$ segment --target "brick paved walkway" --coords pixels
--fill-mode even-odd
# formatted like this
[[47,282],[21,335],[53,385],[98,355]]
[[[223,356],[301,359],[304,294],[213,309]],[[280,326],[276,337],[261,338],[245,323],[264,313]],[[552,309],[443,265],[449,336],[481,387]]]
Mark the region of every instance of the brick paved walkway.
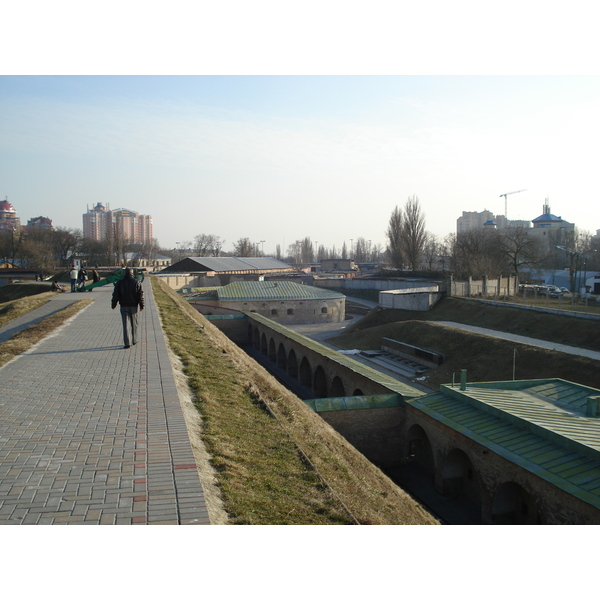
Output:
[[[92,293],[60,294],[39,311],[50,312],[75,299],[94,298],[95,302],[81,312],[57,333],[0,369],[0,524],[209,524],[208,514],[166,347],[150,285],[147,278],[144,283],[146,309],[141,313],[139,343],[128,350],[122,348],[121,316],[118,309],[110,310],[111,285],[94,289]],[[0,340],[4,330],[16,330],[14,321],[0,330]],[[36,316],[24,317],[25,325]]]

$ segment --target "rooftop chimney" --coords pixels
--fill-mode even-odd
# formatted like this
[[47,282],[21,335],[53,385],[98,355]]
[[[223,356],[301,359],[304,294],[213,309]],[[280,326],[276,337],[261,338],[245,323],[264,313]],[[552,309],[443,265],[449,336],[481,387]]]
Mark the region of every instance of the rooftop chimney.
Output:
[[600,396],[591,396],[587,398],[586,417],[597,418],[600,416]]

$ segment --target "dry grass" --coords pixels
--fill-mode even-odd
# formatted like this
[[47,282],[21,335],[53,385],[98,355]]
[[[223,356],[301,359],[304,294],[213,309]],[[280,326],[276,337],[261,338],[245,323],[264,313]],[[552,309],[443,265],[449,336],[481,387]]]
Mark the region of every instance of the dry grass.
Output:
[[511,380],[513,375],[513,356],[517,349],[515,379],[561,378],[597,388],[600,384],[597,361],[581,357],[463,331],[433,322],[415,321],[400,321],[343,334],[327,340],[345,349],[380,350],[383,336],[446,354],[446,361],[440,366],[430,371],[421,383],[437,390],[440,384],[460,380],[460,369],[466,369],[470,382]]
[[175,353],[180,357],[203,422],[202,436],[216,470],[216,475],[230,523],[251,524],[433,524],[437,521],[293,394],[283,387],[266,371],[164,284],[152,277],[152,284],[166,334]]
[[506,332],[593,350],[600,350],[600,338],[597,333],[599,322],[565,315],[558,315],[533,311],[511,306],[497,306],[471,300],[456,298],[445,298],[430,311],[415,311],[388,309],[376,309],[355,324],[350,326],[346,331],[355,332],[392,323],[408,321],[452,321]]
[[[10,339],[0,345],[0,366],[2,366],[11,360],[16,356],[25,352],[53,331],[59,327],[67,320],[91,303],[94,299],[83,299],[72,304],[60,311],[29,327],[18,333]],[[27,304],[24,299],[16,302]]]
[[444,364],[430,372],[422,383],[437,391],[440,383],[450,383],[453,377],[458,381],[460,369],[467,369],[469,381],[499,381],[512,379],[514,350],[517,349],[515,379],[561,378],[597,388],[600,384],[596,361],[590,359],[462,331],[441,325],[435,321],[449,321],[482,327],[578,347],[599,350],[598,322],[567,316],[542,313],[511,307],[498,306],[455,298],[446,298],[431,310],[426,312],[376,309],[338,336],[327,341],[346,349],[379,350],[384,336],[445,354],[447,359]]
[[0,304],[0,327],[21,316],[41,306],[50,300],[56,294],[52,292],[44,292],[44,293],[32,296],[24,297],[4,302]]
[[8,284],[0,287],[0,303],[4,303],[9,301],[32,296],[49,292],[50,288],[49,284],[45,283],[37,283],[33,282],[31,283],[20,283]]

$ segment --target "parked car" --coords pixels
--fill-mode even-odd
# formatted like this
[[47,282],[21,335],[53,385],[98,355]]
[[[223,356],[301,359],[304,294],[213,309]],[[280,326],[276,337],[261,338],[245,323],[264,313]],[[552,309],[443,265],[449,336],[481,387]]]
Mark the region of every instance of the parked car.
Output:
[[565,287],[561,287],[560,289],[563,293],[563,294],[567,293],[565,294],[570,294],[570,290],[569,289]]
[[550,294],[549,294],[551,298],[558,298],[562,296],[563,294],[562,290],[561,290],[557,288],[550,291]]

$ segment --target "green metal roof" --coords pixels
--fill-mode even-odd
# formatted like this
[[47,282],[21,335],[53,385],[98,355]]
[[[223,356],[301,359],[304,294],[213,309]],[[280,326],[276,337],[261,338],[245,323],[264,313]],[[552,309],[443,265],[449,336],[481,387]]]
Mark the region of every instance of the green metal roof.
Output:
[[439,392],[418,398],[407,400],[408,404],[542,478],[600,509],[600,419],[584,416],[588,397],[600,395],[600,390],[557,379],[509,382],[498,382],[469,384],[463,392],[458,387],[442,386]]
[[297,341],[304,346],[308,347],[313,351],[334,361],[357,373],[358,373],[387,388],[392,392],[400,394],[405,398],[410,398],[423,395],[423,392],[387,375],[382,373],[332,349],[321,344],[257,313],[245,312],[248,317],[252,319],[267,325],[272,329],[284,335],[288,338]]
[[220,301],[254,301],[319,300],[341,299],[346,297],[343,294],[315,287],[288,281],[237,281],[217,289],[218,296]]

